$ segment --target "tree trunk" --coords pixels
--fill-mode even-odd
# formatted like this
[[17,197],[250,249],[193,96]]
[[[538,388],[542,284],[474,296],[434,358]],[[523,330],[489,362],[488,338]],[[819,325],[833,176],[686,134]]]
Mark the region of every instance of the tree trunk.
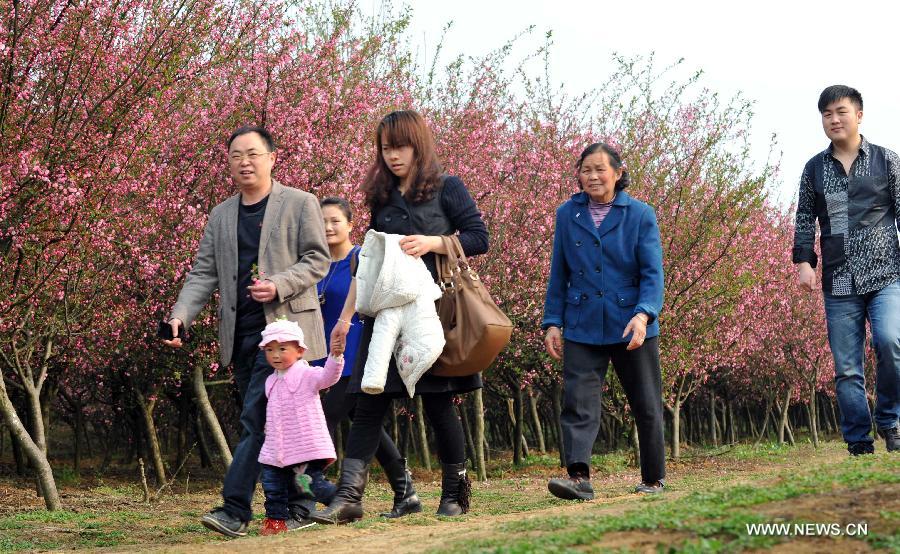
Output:
[[84,417],[82,414],[82,423],[83,443],[85,446],[87,455],[89,458],[93,457],[93,450],[92,443],[90,439],[90,435],[87,428],[87,423],[84,419]]
[[[50,511],[61,509],[61,504],[52,470],[43,448],[32,439],[16,413],[14,408],[8,396],[3,376],[0,374],[0,414],[10,431],[13,442],[19,446],[35,469],[39,486],[42,492],[46,508]],[[37,424],[42,426],[42,422]]]
[[408,438],[406,442],[408,446],[405,457],[409,459],[415,457],[422,461],[423,457],[419,455],[418,442],[416,437],[418,428],[417,426],[418,422],[418,418],[414,416],[415,408],[415,404],[413,401],[410,406],[410,413],[414,415],[408,419],[407,426],[407,432]]
[[790,420],[788,420],[785,425],[786,437],[791,446],[795,446],[795,441]]
[[752,413],[749,407],[746,407],[747,419],[750,431],[755,441],[757,439],[758,435]]
[[765,414],[763,422],[761,426],[759,435],[757,439],[754,444],[755,445],[759,444],[763,439],[766,436],[768,423],[770,418],[771,409],[771,405],[773,400],[773,394],[769,394],[766,399],[766,403]]
[[506,398],[508,418],[511,423],[511,445],[513,453],[513,463],[518,466],[521,462],[521,437],[518,431],[515,412],[516,412],[516,404],[514,398]]
[[198,411],[192,419],[193,423],[194,434],[196,437],[199,449],[201,468],[207,468],[212,467],[211,455],[208,442],[202,428],[202,420],[199,411]]
[[827,398],[824,394],[821,397],[817,394],[816,408],[818,416],[816,420],[821,422],[820,430],[825,434],[833,432],[833,430],[825,403],[826,403]]
[[834,423],[834,427],[836,430],[836,432],[841,432],[840,419],[837,415],[835,408],[835,400],[829,399],[829,403],[830,411],[832,416],[832,420]]
[[153,418],[153,413],[156,403],[156,397],[148,401],[140,391],[135,388],[134,393],[139,406],[143,425],[153,464],[157,485],[162,486],[166,481],[166,473],[161,451],[160,444]]
[[777,402],[777,406],[781,412],[781,419],[778,430],[778,444],[783,446],[785,437],[785,429],[787,425],[788,417],[788,410],[790,403],[790,399],[792,392],[792,387],[788,387],[785,397],[785,402],[782,410],[781,404]]
[[513,461],[515,465],[519,465],[523,463],[527,448],[524,438],[523,433],[524,406],[523,405],[522,392],[518,385],[514,384],[511,391],[513,396],[511,399],[507,399],[509,416],[513,429]]
[[427,470],[431,472],[431,463],[430,452],[427,437],[424,414],[423,402],[421,396],[416,396],[415,399],[417,426],[418,427],[419,441],[421,446],[422,460]]
[[[538,444],[539,453],[544,454],[546,450],[545,438],[537,407],[537,402],[535,394],[528,394],[531,417],[532,417],[536,437]],[[534,392],[530,390],[529,392]]]
[[709,428],[712,445],[715,447],[719,447],[718,441],[716,407],[716,398],[714,393],[710,390],[709,401]]
[[728,443],[732,445],[737,442],[736,433],[736,428],[734,420],[734,416],[733,403],[729,396],[729,398],[726,403],[726,412],[728,420]]
[[554,417],[557,427],[557,434],[558,438],[557,447],[559,451],[560,467],[565,467],[564,441],[561,420],[561,404],[562,388],[561,383],[557,382],[553,386],[552,402]]
[[192,400],[185,395],[179,395],[178,410],[179,424],[176,433],[176,459],[175,468],[180,468],[185,463],[185,459],[188,454],[188,434],[191,424],[191,412]]
[[80,429],[81,425],[79,418],[76,414],[75,419],[72,427],[74,436],[73,468],[73,472],[78,475],[80,471],[80,466],[82,454],[82,442]]
[[475,450],[473,437],[471,428],[471,424],[468,416],[465,401],[457,406],[460,419],[462,423],[464,434],[467,458],[473,460],[474,464],[475,456]]
[[196,403],[207,430],[211,436],[212,444],[217,451],[224,467],[222,472],[223,476],[232,462],[232,455],[225,436],[220,424],[210,402],[204,382],[204,376],[203,369],[196,363],[192,369],[192,379]]
[[818,426],[817,402],[815,384],[811,386],[809,402],[807,407],[810,426],[810,432],[812,439],[815,449],[819,447]]
[[680,420],[682,400],[676,399],[673,407],[666,406],[672,416],[672,447],[671,451],[673,460],[680,458],[680,435],[681,431]]
[[40,390],[26,384],[26,399],[29,410],[29,416],[28,420],[31,428],[31,435],[34,442],[41,450],[46,458],[47,453],[46,440],[44,424],[44,420],[41,411]]
[[516,402],[516,417],[517,435],[520,437],[521,445],[522,462],[529,456],[529,448],[524,434],[525,426],[525,416],[524,393],[521,387],[516,387],[518,392],[515,398]]
[[411,427],[411,421],[409,415],[410,411],[409,406],[408,399],[403,399],[404,417],[401,421],[400,440],[396,445],[403,458],[409,459],[409,448],[411,433],[410,429]]
[[478,388],[473,393],[475,425],[475,435],[474,439],[476,447],[476,466],[478,477],[481,481],[487,481],[485,460],[486,444],[482,389]]
[[632,442],[634,461],[634,467],[640,467],[640,444],[636,421],[632,417],[632,427],[631,431],[632,437]]
[[53,382],[47,382],[41,387],[39,396],[40,406],[40,412],[42,419],[42,426],[44,438],[44,453],[49,457],[49,445],[47,439],[50,434],[51,425],[52,403],[56,398],[58,394],[58,385]]
[[397,409],[397,405],[396,401],[391,401],[390,405],[391,421],[391,437],[395,445],[398,445],[400,441],[399,440],[400,435],[399,432],[399,425]]
[[26,459],[22,450],[15,437],[15,433],[13,429],[9,427],[10,442],[16,468],[16,475],[23,478],[26,474]]

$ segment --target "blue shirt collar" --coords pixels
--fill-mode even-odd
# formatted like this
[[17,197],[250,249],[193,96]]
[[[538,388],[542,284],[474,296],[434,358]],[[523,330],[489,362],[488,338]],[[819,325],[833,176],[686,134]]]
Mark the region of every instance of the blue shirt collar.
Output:
[[[616,194],[612,203],[613,206],[624,206],[629,204],[632,198],[623,190],[619,190]],[[588,205],[589,201],[589,197],[587,193],[582,191],[572,195],[571,200],[578,204]]]

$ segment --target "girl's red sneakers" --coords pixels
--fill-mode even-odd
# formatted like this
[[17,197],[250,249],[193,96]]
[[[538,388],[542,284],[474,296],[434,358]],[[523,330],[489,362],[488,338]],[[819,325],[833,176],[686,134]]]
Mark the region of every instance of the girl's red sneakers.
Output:
[[279,534],[288,531],[286,523],[284,520],[265,518],[263,522],[260,534],[264,536]]

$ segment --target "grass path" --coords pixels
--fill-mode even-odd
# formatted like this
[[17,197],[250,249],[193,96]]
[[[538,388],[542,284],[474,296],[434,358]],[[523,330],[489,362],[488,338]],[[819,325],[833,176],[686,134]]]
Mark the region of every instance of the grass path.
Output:
[[[545,487],[547,477],[557,471],[538,462],[515,477],[498,477],[476,487],[472,513],[461,519],[444,519],[422,513],[393,523],[368,518],[359,523],[340,527],[319,526],[292,536],[247,539],[197,549],[201,551],[236,551],[259,547],[269,552],[290,552],[299,548],[337,553],[379,552],[540,552],[563,551],[730,551],[750,549],[821,552],[900,551],[900,457],[885,454],[865,459],[849,459],[840,444],[831,444],[817,452],[810,447],[788,448],[741,448],[715,456],[703,456],[670,464],[670,490],[660,498],[631,494],[634,472],[621,467],[594,481],[601,497],[589,503],[568,503],[550,497]],[[867,522],[869,532],[865,541],[843,537],[797,537],[790,539],[747,535],[746,524],[771,522],[808,523],[838,523],[842,532],[848,524]],[[428,486],[429,508],[436,503],[436,492]]]
[[[900,456],[884,454],[849,460],[841,443],[827,443],[817,451],[807,444],[795,447],[741,446],[719,452],[698,452],[691,457],[669,463],[667,493],[651,497],[630,493],[639,475],[622,454],[594,457],[594,487],[598,494],[593,502],[575,503],[554,499],[546,490],[547,478],[561,474],[554,457],[530,457],[527,466],[513,470],[509,463],[494,463],[487,483],[474,483],[472,511],[464,517],[452,519],[434,517],[439,495],[439,474],[415,471],[417,485],[426,512],[389,522],[379,519],[377,512],[389,508],[390,492],[380,474],[373,477],[365,498],[366,519],[347,526],[317,526],[287,535],[226,541],[197,525],[197,517],[216,501],[215,484],[188,494],[173,493],[151,507],[132,500],[129,487],[81,490],[81,509],[65,512],[24,511],[0,517],[0,550],[93,548],[105,546],[113,551],[198,552],[302,552],[353,553],[376,552],[566,552],[585,551],[690,552],[771,550],[777,552],[900,552]],[[866,537],[829,536],[799,537],[749,536],[748,523],[835,524],[844,532],[849,524],[865,523],[868,527]]]

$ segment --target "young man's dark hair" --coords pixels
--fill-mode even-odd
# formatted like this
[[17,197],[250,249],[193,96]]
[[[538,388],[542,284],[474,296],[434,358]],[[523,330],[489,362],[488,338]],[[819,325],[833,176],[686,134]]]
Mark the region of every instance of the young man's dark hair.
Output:
[[856,106],[859,111],[863,111],[863,100],[860,92],[854,88],[844,85],[832,85],[823,90],[818,101],[818,110],[822,114],[829,105],[843,98],[848,98]]
[[236,129],[230,136],[227,142],[227,148],[229,148],[235,139],[240,136],[251,133],[255,133],[260,136],[268,149],[271,152],[275,151],[275,144],[272,135],[265,128],[258,126],[243,126]]

